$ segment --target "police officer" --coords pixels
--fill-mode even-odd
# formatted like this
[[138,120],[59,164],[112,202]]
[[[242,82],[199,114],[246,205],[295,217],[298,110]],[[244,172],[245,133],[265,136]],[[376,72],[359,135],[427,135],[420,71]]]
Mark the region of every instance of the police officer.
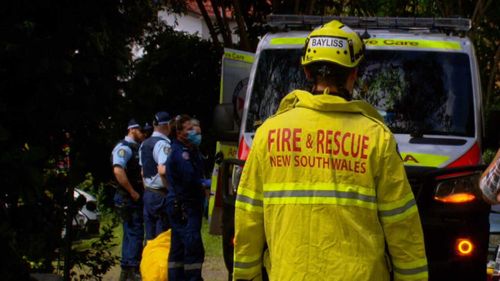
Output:
[[150,125],[150,124],[146,122],[143,128],[144,138],[146,139],[150,137],[152,135],[154,127]]
[[193,128],[190,116],[183,115],[175,119],[174,127],[176,138],[173,142],[172,147],[172,151],[167,162],[167,177],[169,185],[169,192],[167,198],[168,213],[172,228],[171,246],[168,265],[169,271],[169,280],[175,281],[184,280],[194,281],[203,280],[201,276],[202,265],[204,260],[204,250],[201,235],[201,227],[203,211],[203,201],[205,197],[203,183],[203,163],[194,143],[196,132]]
[[204,167],[203,174],[205,178],[202,184],[205,188],[204,211],[204,215],[208,220],[208,207],[210,194],[211,180],[209,178],[210,174],[207,170],[206,162],[208,159],[208,157],[205,157],[201,151],[200,146],[202,139],[202,132],[200,122],[198,119],[192,117],[191,122],[193,126],[193,129],[196,134],[188,134],[188,141],[193,144],[198,151],[198,157],[200,157]]
[[154,131],[151,136],[142,143],[140,150],[140,160],[141,162],[145,188],[144,197],[144,215],[146,239],[151,240],[169,228],[168,217],[166,213],[166,198],[167,190],[165,177],[158,172],[158,165],[162,166],[166,163],[170,149],[170,140],[167,136],[170,132],[170,127],[169,125],[170,117],[168,113],[162,111],[155,114],[153,122]]
[[119,210],[121,214],[123,222],[123,229],[122,252],[120,280],[140,280],[139,268],[141,257],[144,233],[142,210],[143,206],[141,198],[143,191],[143,187],[138,155],[139,143],[143,138],[143,136],[140,125],[132,118],[127,127],[128,133],[123,140],[119,141],[112,151],[112,157],[113,171],[116,179],[119,185],[114,197],[115,205]]
[[[311,32],[306,41],[302,58],[305,74],[314,83],[311,91],[295,90],[283,98],[276,114],[267,120],[257,129],[248,158],[243,169],[235,205],[234,280],[261,280],[261,268],[265,264],[271,281],[302,280],[340,280],[389,281],[393,270],[393,280],[428,280],[428,273],[422,228],[415,199],[405,173],[403,162],[397,151],[395,139],[376,110],[366,102],[350,100],[357,73],[357,67],[364,56],[364,45],[358,34],[340,22],[332,21]],[[265,244],[269,248],[264,252]]]

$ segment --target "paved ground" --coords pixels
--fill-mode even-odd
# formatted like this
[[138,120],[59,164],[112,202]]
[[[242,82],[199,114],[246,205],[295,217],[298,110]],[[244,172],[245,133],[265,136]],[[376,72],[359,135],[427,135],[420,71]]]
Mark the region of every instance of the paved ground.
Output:
[[[202,275],[205,281],[227,281],[227,271],[224,266],[223,257],[207,257],[203,266],[203,271]],[[115,266],[104,276],[103,281],[117,281],[119,277],[120,271],[120,266]]]
[[[206,252],[205,261],[203,267],[202,275],[205,281],[227,281],[227,276],[228,274],[224,264],[222,254],[221,237],[208,234],[207,222],[204,218],[202,229],[202,235],[205,251]],[[107,272],[102,281],[118,281],[120,273],[120,269],[119,264]],[[118,255],[120,252],[120,246],[116,246],[118,247],[112,251]],[[119,237],[121,237],[121,227],[116,234]]]

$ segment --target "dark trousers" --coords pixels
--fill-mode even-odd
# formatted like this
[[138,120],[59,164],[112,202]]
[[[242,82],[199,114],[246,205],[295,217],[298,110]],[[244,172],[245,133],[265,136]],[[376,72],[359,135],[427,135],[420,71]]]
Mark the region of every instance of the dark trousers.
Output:
[[133,202],[129,196],[121,194],[117,192],[114,199],[115,205],[118,209],[122,218],[123,228],[122,251],[121,267],[134,267],[138,268],[140,264],[143,247],[144,235],[144,229],[142,209],[142,202]]
[[152,191],[146,189],[144,193],[143,202],[144,200],[144,209],[143,211],[145,228],[146,238],[147,240],[151,240],[155,238],[160,234],[170,228],[167,212],[166,194],[160,192]]
[[172,228],[171,245],[168,264],[169,268],[169,281],[198,281],[203,280],[201,273],[205,254],[201,236],[202,210],[202,203],[189,205],[189,204],[184,205],[183,212],[185,215],[184,220],[179,216],[179,212],[174,210],[174,202],[169,202],[167,210]]

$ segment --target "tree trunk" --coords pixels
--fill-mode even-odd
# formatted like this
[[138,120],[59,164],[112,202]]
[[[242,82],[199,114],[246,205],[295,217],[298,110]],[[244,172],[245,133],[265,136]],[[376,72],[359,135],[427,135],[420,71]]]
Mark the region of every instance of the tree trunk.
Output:
[[[491,97],[493,96],[494,88],[495,83],[498,69],[498,65],[500,62],[500,47],[498,47],[494,56],[493,60],[493,64],[488,74],[488,82],[486,85],[486,89],[483,90],[483,95],[484,107],[486,108],[490,105],[491,101]],[[493,1],[488,0],[485,4],[483,0],[478,0],[475,6],[473,14],[471,18],[472,29],[469,35],[474,42],[476,35],[475,29],[480,26],[480,22],[483,17],[485,12],[491,3]]]
[[302,1],[298,0],[295,0],[294,3],[294,14],[296,15],[300,14],[300,2]]
[[479,21],[482,19],[485,12],[488,8],[492,2],[492,0],[490,0],[485,3],[484,4],[484,0],[478,0],[475,7],[474,12],[471,19],[472,23],[472,26],[477,26],[479,25]]
[[196,2],[205,21],[209,30],[212,40],[215,45],[220,45],[220,43],[218,39],[217,33],[214,27],[206,9],[202,1],[203,0],[196,0]]
[[224,43],[223,45],[227,47],[231,47],[232,46],[232,42],[230,34],[228,34],[227,29],[226,31],[225,25],[221,16],[220,11],[224,15],[225,11],[223,7],[221,7],[222,9],[221,8],[222,11],[219,10],[219,1],[215,0],[211,0],[210,2],[212,6],[217,23],[217,25],[222,36]]
[[281,5],[281,1],[279,0],[272,0],[272,13],[277,14],[281,13],[280,12]]
[[232,2],[234,7],[235,15],[237,23],[240,36],[240,44],[242,49],[247,51],[251,51],[251,49],[248,38],[248,34],[246,28],[246,27],[241,10],[239,0],[233,0]]
[[314,10],[315,2],[317,1],[313,0],[309,0],[306,5],[307,9],[306,7],[306,14],[308,15],[312,15]]
[[476,3],[475,8],[473,14],[471,18],[471,21],[474,27],[475,22],[476,23],[478,16],[478,15],[482,14],[481,8],[483,0],[478,0]]
[[493,96],[495,82],[497,77],[498,65],[499,63],[500,65],[500,46],[499,46],[496,51],[493,61],[493,65],[491,70],[489,74],[489,78],[488,85],[486,91],[486,95],[484,98],[485,105],[484,103],[485,108],[488,108],[492,101],[491,100]]
[[224,4],[221,4],[222,13],[223,23],[226,31],[229,37],[230,43],[231,41],[231,46],[233,45],[232,36],[232,31],[230,26],[229,25],[229,20],[226,16],[226,7],[224,7]]

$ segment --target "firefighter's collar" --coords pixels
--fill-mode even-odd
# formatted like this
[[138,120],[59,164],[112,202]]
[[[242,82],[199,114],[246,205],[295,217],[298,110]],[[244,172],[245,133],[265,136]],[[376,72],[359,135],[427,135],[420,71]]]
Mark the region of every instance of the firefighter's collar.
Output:
[[306,91],[297,90],[293,91],[283,98],[278,109],[276,115],[297,107],[307,108],[319,111],[346,112],[349,113],[359,113],[383,122],[382,116],[369,104],[363,101],[359,100],[347,101],[342,97],[331,95],[313,95]]

